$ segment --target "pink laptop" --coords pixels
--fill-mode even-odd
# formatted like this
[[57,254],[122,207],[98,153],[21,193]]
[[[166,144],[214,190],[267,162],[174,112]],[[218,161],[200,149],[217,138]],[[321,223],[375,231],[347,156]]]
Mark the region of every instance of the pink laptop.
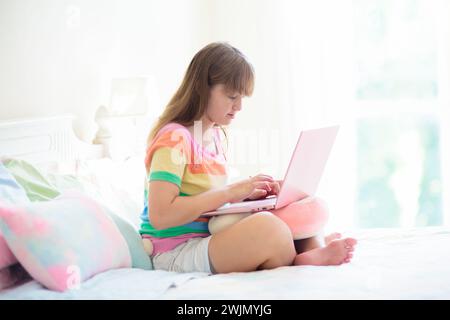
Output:
[[206,212],[201,216],[212,216],[235,213],[254,212],[281,208],[293,202],[301,200],[314,195],[316,191],[337,134],[339,126],[334,126],[309,130],[305,130],[301,132],[292,156],[278,195],[259,200],[236,202],[238,203],[228,203],[220,207],[214,211]]

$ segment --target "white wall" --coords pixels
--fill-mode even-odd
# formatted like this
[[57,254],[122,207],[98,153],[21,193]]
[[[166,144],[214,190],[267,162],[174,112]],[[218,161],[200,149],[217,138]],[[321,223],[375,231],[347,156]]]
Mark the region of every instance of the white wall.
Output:
[[[264,0],[170,0],[166,1],[158,0],[73,0],[0,0],[0,121],[21,117],[50,116],[71,112],[80,118],[75,123],[75,131],[82,140],[90,141],[95,136],[94,114],[98,107],[109,103],[110,85],[112,77],[148,75],[154,77],[160,97],[151,107],[157,114],[163,108],[179,84],[190,60],[199,49],[211,41],[227,41],[244,52],[253,64],[256,71],[256,85],[253,97],[244,100],[243,110],[232,126],[237,129],[247,129],[261,136],[255,139],[264,140],[270,135],[268,128],[279,129],[285,114],[281,114],[279,71],[285,58],[276,47],[283,36],[279,9],[276,1]],[[248,156],[249,152],[239,152],[239,147],[234,150],[244,157],[236,160],[242,173],[272,170],[261,164],[256,166]],[[274,136],[274,142],[259,144],[268,147],[262,153],[278,154],[274,150],[279,144],[279,138]]]
[[[72,113],[79,117],[75,124],[75,131],[82,140],[91,141],[95,134],[94,115],[98,107],[109,103],[110,86],[112,77],[148,75],[155,78],[160,97],[151,107],[155,114],[160,112],[178,86],[192,56],[202,47],[212,41],[226,41],[243,51],[249,58],[256,70],[256,85],[254,95],[244,101],[244,107],[232,128],[250,133],[255,138],[240,139],[232,144],[236,155],[234,161],[242,174],[252,174],[256,171],[275,172],[281,173],[288,156],[275,159],[268,158],[281,153],[280,147],[285,148],[282,154],[289,154],[296,137],[287,137],[280,146],[280,130],[291,112],[287,103],[286,72],[280,72],[286,67],[287,51],[279,50],[278,46],[285,44],[285,26],[281,25],[283,12],[277,1],[265,0],[166,0],[72,0],[0,0],[0,120],[22,117],[49,116],[67,113]],[[261,156],[254,158],[253,151],[259,152]]]
[[244,98],[242,110],[230,127],[230,131],[239,134],[239,138],[232,140],[230,146],[233,153],[231,162],[239,172],[235,173],[245,176],[262,172],[270,172],[279,178],[284,173],[282,169],[287,165],[285,157],[280,157],[280,152],[289,153],[295,141],[290,140],[282,142],[282,120],[288,108],[283,93],[287,92],[288,88],[284,88],[284,77],[286,73],[280,72],[287,57],[278,46],[283,45],[284,32],[282,7],[278,1],[264,0],[248,0],[244,1],[234,0],[211,0],[212,32],[215,41],[226,41],[239,49],[247,56],[254,67],[256,76],[255,89],[252,97]]
[[207,9],[207,0],[195,0],[191,1],[177,0],[160,1],[156,0],[71,0],[0,0],[0,121],[21,117],[51,116],[66,113],[72,113],[80,117],[75,124],[75,131],[82,140],[90,141],[95,133],[94,113],[99,106],[108,102],[111,76],[125,76],[148,75],[155,77],[161,102],[165,103],[176,88],[192,55],[206,43],[209,34]]

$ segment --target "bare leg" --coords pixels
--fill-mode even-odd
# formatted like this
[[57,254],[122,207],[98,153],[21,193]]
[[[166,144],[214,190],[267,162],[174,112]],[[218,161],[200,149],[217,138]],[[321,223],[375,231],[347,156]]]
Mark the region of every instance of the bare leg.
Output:
[[270,269],[282,266],[292,265],[296,255],[290,230],[285,223],[269,212],[259,212],[245,218],[217,233],[212,235],[209,245],[208,251],[212,266],[217,273],[240,272],[253,271],[261,269]]
[[[331,242],[327,244],[321,236],[314,237],[299,241],[300,250],[307,250],[297,255],[291,232],[285,223],[269,212],[261,212],[245,218],[212,236],[208,250],[213,269],[218,273],[239,272],[253,271],[263,269],[270,269],[282,266],[295,265],[337,265],[350,261],[356,240],[348,238],[339,241],[335,235],[327,238]],[[324,241],[326,246],[322,248]]]

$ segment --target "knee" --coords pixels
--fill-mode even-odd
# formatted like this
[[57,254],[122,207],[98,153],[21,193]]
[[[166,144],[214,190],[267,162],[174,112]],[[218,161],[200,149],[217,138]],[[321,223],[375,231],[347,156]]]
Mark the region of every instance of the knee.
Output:
[[208,223],[208,227],[209,231],[211,234],[215,234],[225,229],[252,214],[248,213],[239,213],[237,214],[230,214],[219,216],[215,216],[210,219]]
[[265,231],[273,231],[278,229],[282,229],[284,227],[284,223],[279,219],[272,213],[268,211],[260,211],[262,212],[255,213],[248,218],[249,220],[251,219],[254,226],[262,232]]
[[281,220],[272,213],[267,211],[263,211],[254,214],[246,219],[252,219],[251,223],[253,227],[255,236],[261,241],[265,243],[268,246],[273,247],[278,249],[280,246],[284,246],[288,243],[292,243],[293,241],[292,234],[288,226]]
[[272,267],[277,267],[291,265],[295,259],[296,253],[295,247],[294,245],[292,232],[286,223],[270,212],[263,212],[259,218],[260,225],[259,226],[264,245],[266,252],[270,255]]

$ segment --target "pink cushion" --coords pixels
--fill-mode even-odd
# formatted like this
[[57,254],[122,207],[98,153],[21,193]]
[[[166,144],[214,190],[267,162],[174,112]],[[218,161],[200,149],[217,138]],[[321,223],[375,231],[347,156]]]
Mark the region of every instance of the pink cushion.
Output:
[[9,248],[1,232],[0,233],[0,270],[16,263],[17,263],[17,260]]
[[53,200],[13,206],[0,203],[0,228],[11,250],[19,262],[34,279],[50,289],[60,291],[78,287],[80,283],[98,273],[111,269],[131,266],[131,259],[128,246],[122,235],[103,207],[90,198],[80,193],[71,193],[59,196]]
[[324,201],[319,198],[314,197],[310,197],[300,201],[294,202],[289,205],[279,209],[270,211],[284,221],[289,227],[293,235],[294,240],[309,238],[318,234],[323,228],[328,220],[328,209]]

